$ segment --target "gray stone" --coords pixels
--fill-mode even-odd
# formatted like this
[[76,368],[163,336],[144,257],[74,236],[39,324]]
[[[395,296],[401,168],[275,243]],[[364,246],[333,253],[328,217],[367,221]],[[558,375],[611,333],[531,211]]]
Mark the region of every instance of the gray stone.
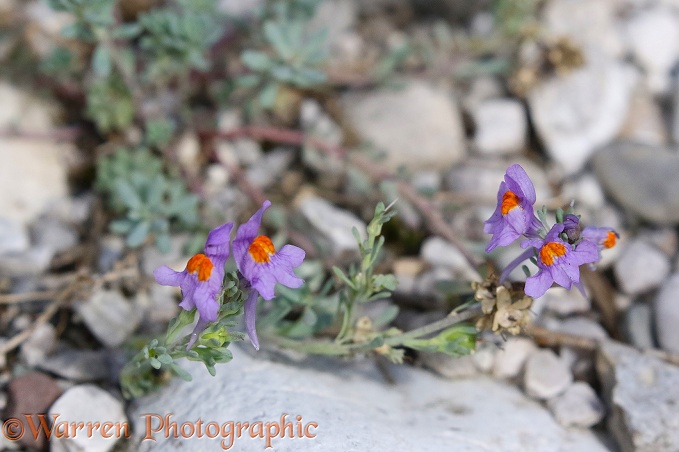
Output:
[[532,340],[525,338],[513,337],[506,340],[499,351],[495,355],[494,365],[492,371],[494,376],[500,378],[515,378],[520,374],[526,361],[533,353],[537,352],[537,348]]
[[261,189],[267,189],[279,179],[280,179],[295,157],[295,152],[289,148],[278,148],[265,154],[264,157],[254,164],[250,166],[246,172],[246,176],[249,182]]
[[54,218],[48,216],[44,216],[35,221],[31,229],[34,244],[50,249],[56,253],[63,251],[72,247],[78,243],[79,239],[78,233],[70,226]]
[[125,250],[125,240],[123,237],[116,235],[106,235],[100,239],[99,243],[100,247],[98,256],[97,267],[100,273],[105,273],[111,271],[116,263],[122,256]]
[[470,87],[466,92],[462,101],[463,108],[471,115],[483,102],[500,97],[504,94],[502,85],[497,78],[488,76],[480,76],[474,78],[470,83]]
[[352,232],[352,228],[356,227],[361,238],[366,238],[366,223],[351,213],[336,207],[321,197],[311,194],[301,196],[296,202],[297,209],[311,225],[314,229],[327,244],[335,256],[348,255],[355,255],[358,251],[358,246]]
[[538,399],[548,399],[557,396],[568,388],[572,383],[573,377],[570,371],[564,362],[558,358],[556,354],[550,350],[544,349],[530,355],[527,361],[524,376],[524,384],[527,394]]
[[360,137],[370,142],[379,150],[385,152],[384,166],[395,171],[401,164],[411,170],[426,169],[446,167],[460,161],[466,153],[461,115],[453,101],[451,93],[420,81],[409,81],[402,90],[382,89],[365,93],[351,93],[344,96],[342,100],[347,119]]
[[38,368],[56,375],[62,378],[77,382],[82,382],[97,381],[106,379],[109,374],[109,367],[106,356],[104,351],[96,350],[82,350],[63,347],[50,356],[36,364]]
[[527,132],[527,120],[523,105],[519,101],[510,99],[492,99],[482,103],[472,112],[476,128],[474,138],[474,143],[478,151],[483,154],[497,155],[518,153],[525,147]]
[[[286,421],[296,423],[296,416],[301,416],[301,425],[316,422],[319,426],[310,430],[316,438],[273,438],[270,445],[278,451],[340,450],[349,452],[371,450],[449,450],[453,443],[456,451],[502,450],[507,451],[524,451],[529,443],[534,450],[547,451],[582,450],[601,451],[607,450],[588,431],[570,431],[559,426],[543,407],[529,400],[514,387],[480,376],[472,380],[444,380],[425,371],[404,366],[389,366],[388,371],[395,383],[388,385],[372,360],[338,361],[314,357],[296,365],[266,361],[263,352],[253,359],[237,347],[233,347],[234,361],[217,369],[216,377],[211,377],[199,363],[181,363],[194,376],[191,383],[175,381],[158,393],[135,401],[130,412],[136,436],[131,445],[139,450],[203,450],[219,448],[222,438],[166,438],[161,431],[154,434],[156,441],[141,441],[145,431],[146,413],[171,413],[176,423],[203,421],[204,425],[211,421],[221,424],[227,421],[279,423],[283,412],[288,414]],[[266,447],[266,438],[252,438],[245,430],[241,437],[232,436],[234,448],[240,451],[260,451]],[[152,418],[153,426],[158,427],[158,418]]]
[[100,290],[94,293],[88,301],[75,304],[76,311],[83,319],[88,328],[100,342],[108,347],[116,347],[124,343],[135,330],[141,321],[140,314],[126,298],[117,290]]
[[666,225],[679,223],[679,199],[676,195],[679,191],[679,155],[664,148],[632,143],[621,142],[612,144],[598,151],[592,160],[595,171],[605,191],[623,207],[646,220]]
[[[653,338],[652,325],[653,323],[651,307],[648,303],[633,303],[627,310],[624,315],[624,330],[627,341],[636,347],[644,349],[649,349],[655,346]],[[676,321],[671,328],[676,331]],[[677,287],[679,291],[679,284]]]
[[442,180],[442,176],[440,172],[435,170],[430,170],[428,171],[420,171],[413,174],[410,181],[412,186],[419,191],[432,194],[438,192],[441,188]]
[[679,450],[679,390],[679,368],[653,357],[642,354],[627,346],[611,341],[601,345],[597,358],[596,365],[607,404],[611,409],[608,425],[623,452],[674,452]]
[[[78,430],[75,435],[60,436],[53,434],[50,440],[51,451],[60,452],[90,451],[95,452],[106,452],[112,449],[125,431],[121,427],[129,422],[124,412],[123,403],[116,399],[107,392],[94,385],[78,385],[69,389],[56,400],[49,410],[50,417],[57,416],[55,423],[57,429],[59,423],[99,423],[102,427],[98,429],[93,429],[91,436],[86,429]],[[115,426],[108,433],[103,426],[105,423],[111,423]],[[116,423],[120,426],[122,435],[116,434]],[[129,425],[126,431],[130,434]]]
[[637,89],[633,94],[627,116],[617,138],[621,141],[627,141],[659,146],[667,145],[669,136],[665,121],[664,115],[659,104],[646,89]]
[[44,273],[48,268],[52,258],[55,252],[49,247],[43,246],[36,246],[24,252],[7,254],[0,256],[0,274],[11,277],[35,276]]
[[665,94],[670,90],[671,84],[670,72],[679,58],[679,17],[671,10],[661,6],[638,11],[630,17],[624,27],[628,44],[636,61],[644,70],[646,78],[646,85],[652,94]]
[[572,385],[562,394],[548,401],[547,405],[559,423],[565,427],[577,427],[588,428],[598,423],[603,419],[605,412],[603,404],[593,389],[587,383],[581,382],[577,382]]
[[455,275],[467,280],[476,280],[478,277],[478,272],[469,264],[464,256],[457,248],[441,237],[435,236],[425,240],[421,247],[420,254],[422,259],[433,266],[441,266],[452,270]]
[[659,250],[646,242],[638,239],[628,243],[626,247],[622,250],[619,258],[614,265],[614,271],[617,281],[624,292],[634,295],[647,291],[656,287],[664,280],[670,271],[670,265],[669,258]]
[[542,17],[546,36],[556,39],[566,36],[581,48],[594,48],[603,53],[608,57],[617,58],[622,57],[625,50],[619,31],[619,25],[617,20],[618,10],[618,2],[612,2],[608,0],[553,0],[545,4]]
[[30,242],[28,234],[25,228],[19,223],[9,218],[4,217],[0,217],[0,255],[7,253],[20,253],[25,251],[29,248]]
[[679,354],[679,273],[676,273],[664,283],[660,291],[656,297],[654,305],[655,313],[655,323],[658,340],[660,347],[670,352]]
[[565,319],[559,323],[558,330],[568,334],[599,340],[608,338],[608,334],[604,328],[597,322],[589,318],[581,316],[576,316]]
[[33,331],[29,337],[21,346],[20,355],[25,363],[32,368],[44,360],[55,349],[57,341],[55,327],[49,323],[45,323],[40,325]]
[[574,174],[581,170],[587,161],[597,148],[611,141],[617,134],[625,119],[636,75],[633,69],[625,64],[607,59],[599,55],[586,55],[587,61],[585,66],[576,69],[565,75],[553,76],[542,81],[529,92],[528,99],[530,112],[538,134],[544,143],[548,153],[561,167],[566,174]]
[[552,312],[562,316],[566,316],[577,313],[584,313],[590,311],[591,307],[591,303],[589,299],[584,297],[577,290],[567,290],[561,287],[554,287],[545,293],[541,300],[544,304],[544,308]]

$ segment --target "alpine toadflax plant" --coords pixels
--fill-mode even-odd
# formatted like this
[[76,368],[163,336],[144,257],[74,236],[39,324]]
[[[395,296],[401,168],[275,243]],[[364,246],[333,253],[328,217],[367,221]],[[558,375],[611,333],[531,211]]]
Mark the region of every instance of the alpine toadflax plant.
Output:
[[[260,349],[255,327],[256,307],[258,295],[267,300],[274,299],[276,282],[291,288],[298,288],[305,282],[296,276],[293,269],[302,264],[306,252],[294,245],[285,245],[277,253],[270,238],[264,235],[258,235],[263,213],[272,204],[267,199],[259,210],[244,224],[239,227],[232,245],[234,259],[239,272],[240,290],[247,295],[244,307],[246,331],[255,348]],[[233,228],[234,223],[227,223],[210,231],[203,253],[197,254],[190,258],[184,270],[180,272],[173,270],[166,266],[158,267],[153,274],[158,284],[181,287],[183,299],[179,306],[188,311],[197,309],[199,318],[187,348],[191,348],[207,325],[217,320],[220,307],[220,296],[224,290],[225,263],[230,255],[230,234]]]
[[541,209],[539,219],[535,214],[533,205],[536,199],[534,187],[527,174],[520,165],[514,164],[508,168],[498,194],[497,206],[494,213],[484,224],[484,232],[494,234],[485,251],[490,251],[499,246],[508,246],[521,236],[527,238],[520,243],[526,250],[507,266],[501,273],[500,282],[504,281],[512,270],[527,259],[531,259],[538,267],[537,273],[527,277],[524,290],[526,295],[536,298],[541,296],[555,283],[567,289],[575,286],[585,295],[584,288],[580,280],[580,266],[584,264],[594,264],[600,260],[600,251],[614,246],[618,237],[617,233],[610,228],[587,227],[581,231],[580,218],[572,212],[572,205],[565,214],[560,208],[557,212],[555,225],[549,227],[546,221],[546,208]]

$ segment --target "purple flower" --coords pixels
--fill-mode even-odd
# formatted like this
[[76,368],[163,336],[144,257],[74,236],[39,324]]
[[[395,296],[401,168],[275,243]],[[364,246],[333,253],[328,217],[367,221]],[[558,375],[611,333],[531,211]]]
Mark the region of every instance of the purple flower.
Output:
[[257,294],[261,295],[266,301],[275,297],[274,288],[277,282],[287,287],[294,288],[300,287],[304,281],[295,275],[293,269],[301,264],[305,256],[305,251],[293,245],[285,245],[277,253],[271,240],[266,236],[258,234],[263,213],[272,204],[267,200],[257,212],[244,224],[239,227],[232,245],[234,257],[239,271],[253,290],[249,294],[245,302],[244,310],[247,334],[255,348],[259,350],[259,345],[255,325]]
[[580,227],[580,221],[578,216],[573,214],[566,214],[563,220],[564,228],[564,232],[568,238],[569,243],[575,243],[580,237],[581,232]]
[[575,248],[570,244],[562,240],[558,237],[564,230],[564,224],[558,223],[553,226],[544,239],[539,238],[526,240],[521,243],[522,248],[534,247],[537,251],[536,256],[539,269],[535,275],[527,278],[524,289],[526,294],[535,298],[542,296],[555,282],[567,289],[571,289],[573,283],[584,294],[584,288],[581,283],[579,265],[595,262],[599,259],[597,246],[592,242],[585,240],[581,241]]
[[217,297],[222,289],[224,274],[224,265],[229,256],[229,249],[230,233],[233,227],[233,223],[227,223],[210,231],[204,249],[204,253],[195,254],[188,262],[185,269],[181,272],[177,272],[166,266],[159,267],[154,272],[154,276],[159,285],[178,286],[182,289],[183,299],[179,306],[188,311],[197,308],[199,315],[199,319],[187,346],[187,350],[191,348],[197,339],[200,332],[211,322],[216,321],[219,308]]
[[504,179],[500,186],[497,197],[497,206],[493,214],[484,224],[484,233],[494,234],[485,250],[489,252],[498,246],[507,246],[522,235],[534,236],[536,230],[542,226],[540,222],[534,215],[533,206],[536,200],[535,189],[525,170],[519,164],[514,164],[507,169]]
[[596,244],[599,251],[611,248],[616,245],[617,240],[619,236],[612,228],[604,227],[596,227],[588,226],[582,231],[581,236],[584,240],[590,241]]

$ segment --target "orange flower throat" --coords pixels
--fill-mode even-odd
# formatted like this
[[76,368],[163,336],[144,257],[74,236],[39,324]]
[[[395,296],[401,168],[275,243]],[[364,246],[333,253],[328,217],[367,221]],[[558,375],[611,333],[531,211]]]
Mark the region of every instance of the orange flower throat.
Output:
[[563,244],[556,242],[549,242],[542,246],[539,252],[539,258],[544,264],[549,266],[553,265],[555,259],[566,254],[567,251],[565,246]]
[[508,190],[508,191],[504,193],[503,198],[502,196],[501,211],[502,215],[507,215],[509,212],[520,204],[520,200],[518,196],[513,192]]
[[188,262],[186,268],[189,272],[193,274],[197,273],[199,281],[203,282],[209,279],[213,269],[214,265],[211,261],[206,255],[200,253],[193,256]]
[[273,244],[271,240],[266,236],[261,235],[255,238],[249,247],[248,251],[251,256],[256,263],[268,263],[270,260],[272,255],[275,254],[275,249]]
[[616,243],[617,239],[617,235],[614,231],[609,231],[606,238],[602,243],[603,246],[608,249],[613,247]]

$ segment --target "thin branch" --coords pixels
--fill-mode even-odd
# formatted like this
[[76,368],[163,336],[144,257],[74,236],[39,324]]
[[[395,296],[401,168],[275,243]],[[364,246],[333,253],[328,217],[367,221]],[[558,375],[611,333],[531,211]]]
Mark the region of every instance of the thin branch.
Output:
[[5,129],[0,129],[0,138],[18,138],[30,140],[59,141],[73,141],[78,138],[82,131],[80,127],[75,126],[52,129],[44,132],[30,132],[11,128]]
[[45,291],[40,291],[23,293],[13,294],[0,294],[0,305],[4,305],[17,304],[27,302],[46,300],[51,298],[55,296],[57,292],[52,290]]

